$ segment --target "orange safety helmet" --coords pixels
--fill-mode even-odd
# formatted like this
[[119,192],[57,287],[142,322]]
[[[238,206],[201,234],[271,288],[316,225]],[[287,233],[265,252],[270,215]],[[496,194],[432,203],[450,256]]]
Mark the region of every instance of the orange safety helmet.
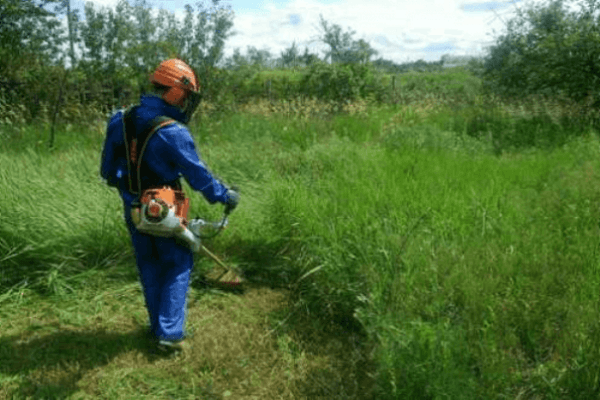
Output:
[[183,110],[186,115],[186,123],[188,122],[200,102],[199,83],[194,70],[181,59],[169,59],[162,62],[150,76],[150,81],[152,84],[168,88],[164,93],[162,97],[164,101],[171,105],[179,107]]

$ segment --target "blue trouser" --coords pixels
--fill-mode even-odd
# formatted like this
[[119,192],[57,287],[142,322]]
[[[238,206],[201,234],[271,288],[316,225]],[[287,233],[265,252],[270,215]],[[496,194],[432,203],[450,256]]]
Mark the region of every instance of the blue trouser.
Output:
[[186,296],[193,264],[193,252],[187,246],[177,243],[174,238],[167,238],[157,237],[141,233],[135,229],[130,217],[130,207],[125,203],[125,219],[129,229],[135,253],[136,262],[143,289],[150,320],[150,330],[155,337],[162,340],[178,340],[184,337],[184,328],[186,309]]

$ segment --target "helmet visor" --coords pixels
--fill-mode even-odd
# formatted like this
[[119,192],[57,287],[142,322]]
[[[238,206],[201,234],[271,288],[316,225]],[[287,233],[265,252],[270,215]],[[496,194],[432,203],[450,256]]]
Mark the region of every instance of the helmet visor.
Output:
[[186,104],[184,110],[186,121],[187,124],[191,119],[193,115],[201,101],[201,95],[199,92],[189,91],[186,100]]

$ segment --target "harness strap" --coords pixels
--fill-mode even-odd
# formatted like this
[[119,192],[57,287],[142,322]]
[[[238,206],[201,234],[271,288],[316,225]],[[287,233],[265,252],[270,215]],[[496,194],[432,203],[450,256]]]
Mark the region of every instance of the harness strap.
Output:
[[[141,167],[143,156],[149,140],[156,131],[166,126],[176,123],[176,121],[165,116],[159,116],[149,122],[139,135],[136,135],[136,130],[134,118],[135,110],[139,106],[133,106],[124,111],[123,116],[123,123],[124,141],[126,150],[129,182],[129,188],[130,192],[140,195],[143,191],[141,180]],[[135,173],[135,180],[133,177]]]

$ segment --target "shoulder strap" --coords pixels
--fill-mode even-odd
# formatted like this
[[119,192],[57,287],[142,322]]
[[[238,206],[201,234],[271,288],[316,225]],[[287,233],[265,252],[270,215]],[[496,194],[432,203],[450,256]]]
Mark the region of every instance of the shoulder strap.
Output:
[[123,116],[124,132],[124,140],[126,149],[129,177],[129,188],[131,192],[139,195],[142,191],[141,178],[141,168],[142,158],[149,140],[155,132],[164,127],[177,122],[169,117],[159,116],[148,123],[139,135],[136,135],[136,131],[134,117],[134,109],[138,106],[133,106],[125,111]]
[[137,170],[137,162],[136,151],[137,145],[135,125],[133,119],[134,112],[137,106],[132,106],[122,111],[123,133],[123,137],[125,146],[128,172],[129,190],[133,193],[137,193],[137,190],[134,190],[131,177],[132,177],[132,171]]
[[173,119],[163,116],[159,116],[150,122],[149,128],[143,131],[141,141],[139,137],[137,142],[139,153],[138,151],[139,156],[137,164],[137,188],[140,194],[142,193],[141,174],[141,166],[142,158],[144,154],[147,144],[154,133],[160,129],[177,122]]

